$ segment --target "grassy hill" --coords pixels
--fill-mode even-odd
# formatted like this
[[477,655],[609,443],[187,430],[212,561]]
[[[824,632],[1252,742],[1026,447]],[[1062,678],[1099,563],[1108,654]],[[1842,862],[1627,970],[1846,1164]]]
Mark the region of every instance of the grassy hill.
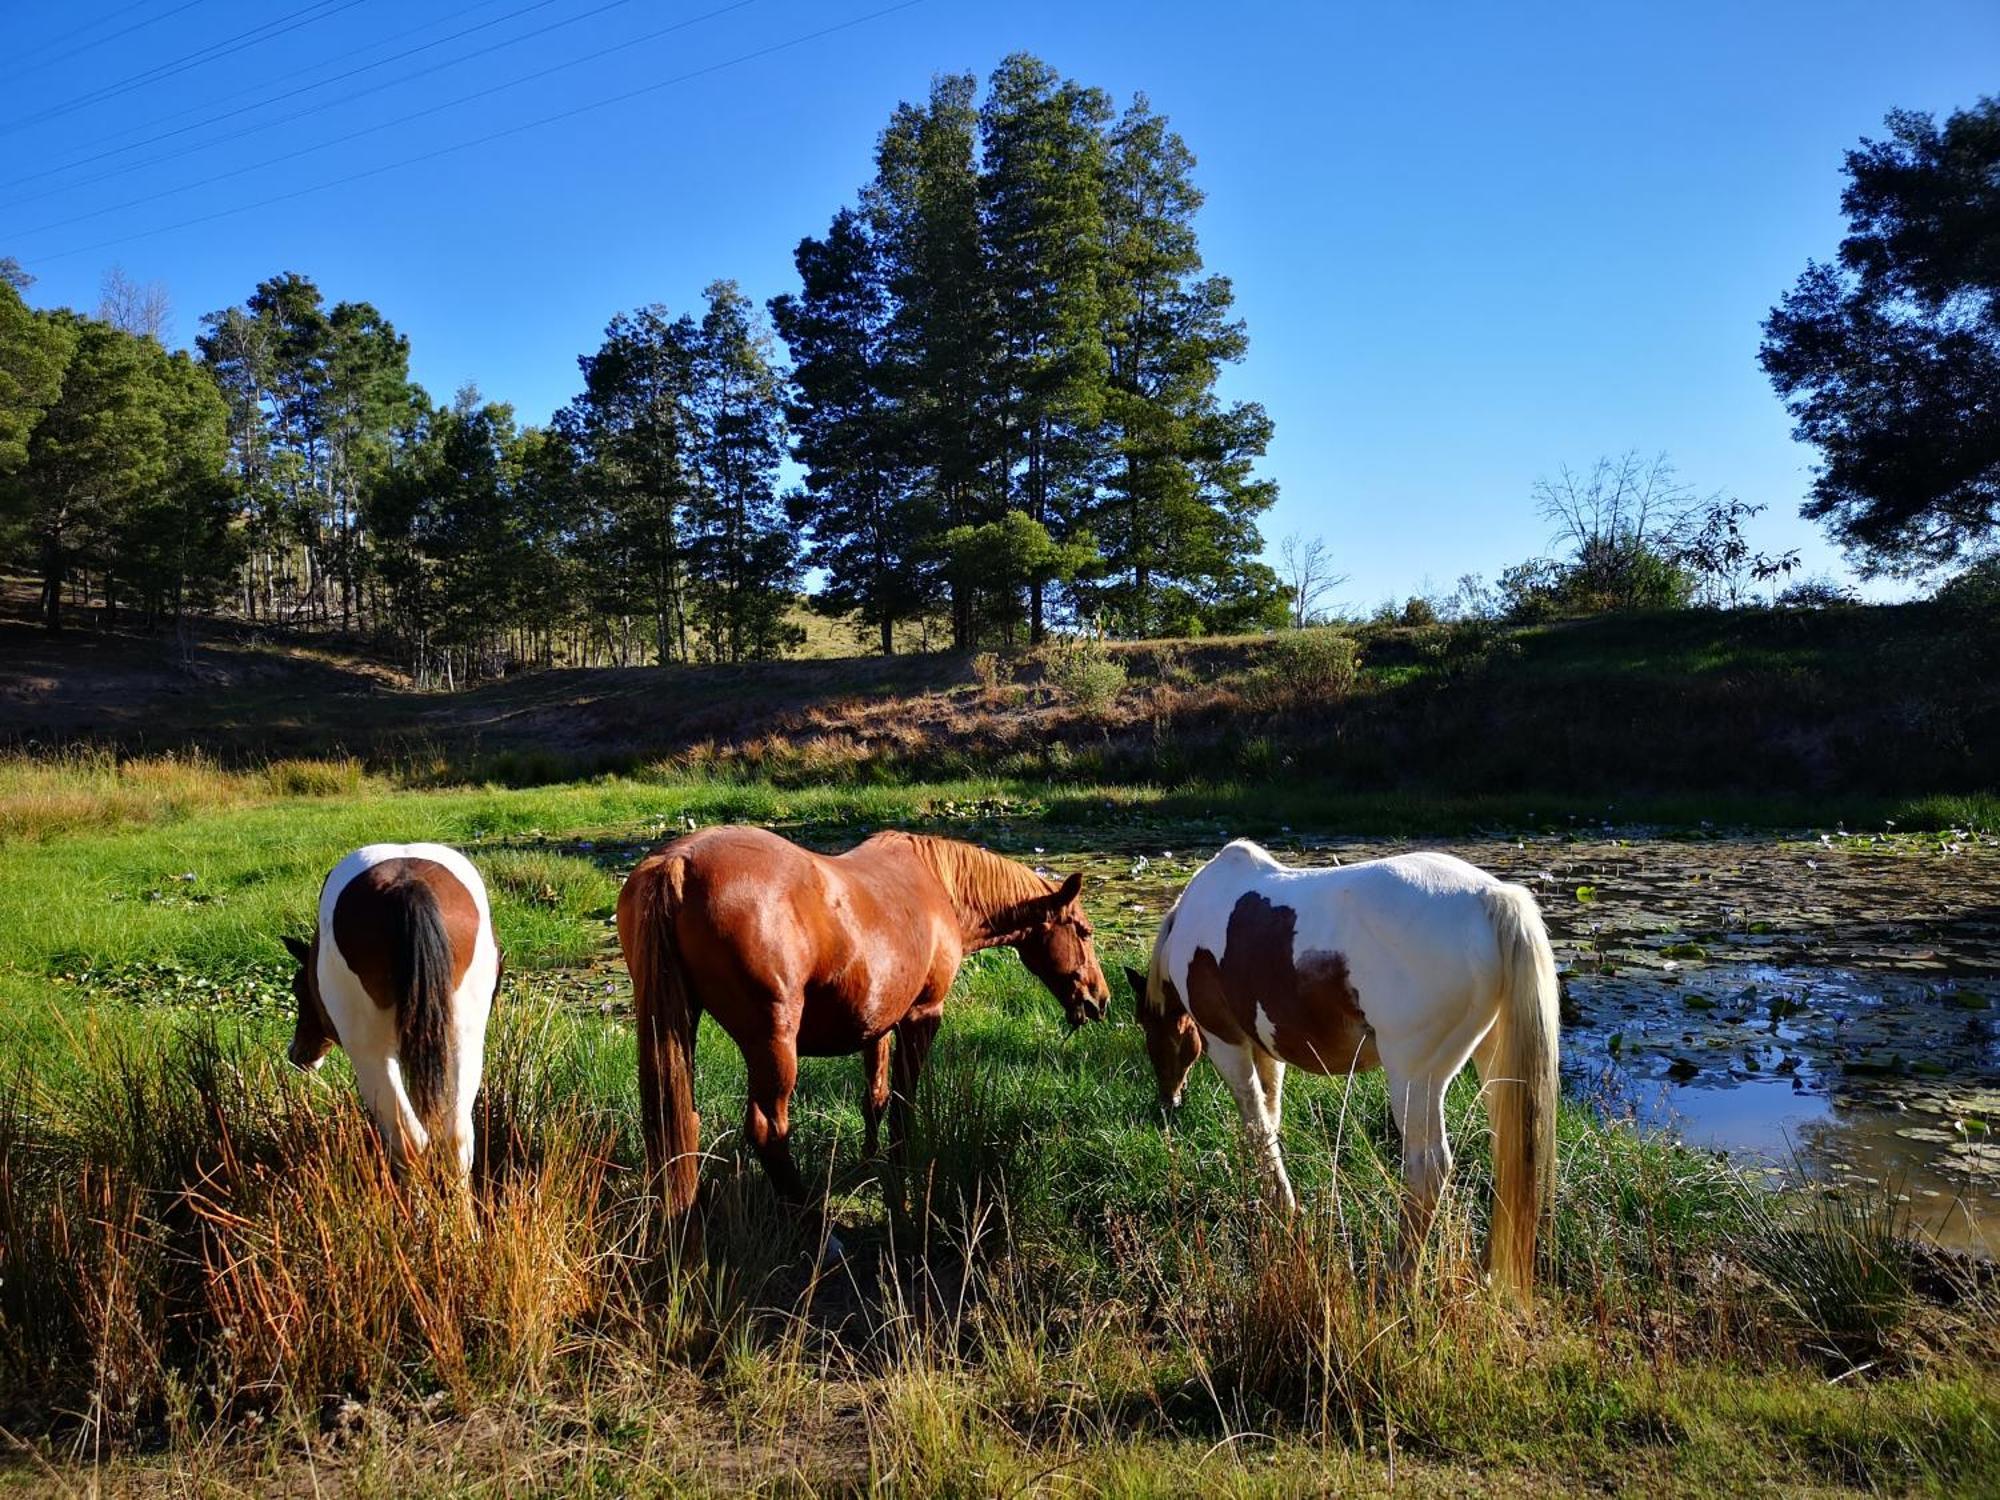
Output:
[[2000,718],[1992,631],[1921,603],[1813,612],[1697,612],[1611,617],[1508,631],[1480,627],[1364,628],[1353,634],[1360,669],[1351,678],[1305,640],[1270,637],[1056,646],[1010,658],[950,654],[804,659],[711,668],[552,669],[449,695],[411,692],[387,665],[358,654],[215,631],[186,649],[155,638],[80,630],[54,641],[24,623],[0,624],[0,736],[15,746],[92,744],[140,754],[199,749],[230,763],[339,755],[419,781],[470,777],[520,784],[657,765],[752,774],[784,781],[990,774],[1128,781],[1308,779],[1360,790],[1463,795],[1563,791],[1606,796],[1685,793],[1913,795],[1992,788]]

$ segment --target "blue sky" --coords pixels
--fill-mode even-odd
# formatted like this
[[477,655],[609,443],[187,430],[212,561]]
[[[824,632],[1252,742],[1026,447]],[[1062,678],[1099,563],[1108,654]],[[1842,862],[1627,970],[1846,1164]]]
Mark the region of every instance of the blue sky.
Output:
[[[1252,349],[1225,388],[1268,405],[1278,432],[1265,467],[1283,493],[1263,530],[1321,532],[1338,551],[1353,606],[1514,563],[1549,540],[1527,499],[1535,476],[1631,447],[1670,452],[1688,483],[1769,504],[1754,540],[1803,550],[1812,569],[1839,569],[1840,559],[1796,513],[1812,464],[1755,364],[1760,319],[1809,258],[1837,245],[1841,154],[1895,106],[1946,112],[2000,86],[2000,7],[1993,4],[1293,5],[930,0],[817,36],[895,0],[553,0],[494,25],[532,0],[85,0],[65,5],[0,3],[0,246],[39,277],[31,301],[92,308],[110,266],[169,288],[179,340],[273,272],[305,272],[332,298],[370,299],[412,338],[414,374],[441,397],[468,380],[539,422],[573,393],[576,361],[615,312],[649,301],[690,308],[710,279],[732,276],[760,300],[792,285],[791,247],[854,195],[886,115],[941,70],[987,71],[1007,51],[1027,49],[1122,99],[1143,89],[1192,144],[1208,199],[1201,230],[1210,265],[1234,278]],[[464,38],[191,131],[183,127],[482,24]],[[643,95],[455,153],[453,145],[642,88]],[[247,212],[227,211],[358,174],[373,175]],[[514,87],[495,87],[607,48],[610,54]],[[418,70],[519,36],[525,40],[417,77]],[[394,79],[392,85],[297,119],[279,118]],[[178,129],[145,148],[65,165]]]

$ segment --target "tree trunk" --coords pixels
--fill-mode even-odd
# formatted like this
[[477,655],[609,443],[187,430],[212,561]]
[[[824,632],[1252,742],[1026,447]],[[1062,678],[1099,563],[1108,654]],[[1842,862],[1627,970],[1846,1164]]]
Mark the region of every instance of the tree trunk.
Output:
[[46,628],[52,633],[60,633],[63,628],[61,591],[63,579],[63,571],[60,547],[54,540],[44,543],[42,565],[43,579],[41,603],[41,610]]

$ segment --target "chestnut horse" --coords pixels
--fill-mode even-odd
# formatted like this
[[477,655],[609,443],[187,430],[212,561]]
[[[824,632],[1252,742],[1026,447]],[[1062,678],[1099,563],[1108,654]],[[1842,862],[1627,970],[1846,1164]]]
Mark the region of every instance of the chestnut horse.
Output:
[[1435,853],[1402,855],[1345,867],[1292,870],[1249,841],[1232,842],[1192,878],[1160,927],[1147,972],[1128,970],[1164,1107],[1178,1106],[1186,1074],[1205,1049],[1229,1085],[1270,1193],[1286,1211],[1296,1206],[1278,1147],[1281,1099],[1286,1064],[1335,1075],[1383,1066],[1401,1147],[1406,1191],[1402,1250],[1407,1261],[1423,1242],[1451,1161],[1443,1114],[1446,1087],[1471,1059],[1476,1063],[1493,1132],[1495,1195],[1488,1249],[1491,1272],[1524,1306],[1531,1295],[1537,1229],[1552,1203],[1557,1076],[1558,989],[1555,962],[1534,897],[1457,858]]
[[452,1151],[459,1175],[469,1175],[474,1153],[473,1106],[481,1079],[485,1030],[503,967],[484,884],[465,856],[441,844],[368,845],[342,858],[323,883],[316,929],[309,943],[288,935],[282,941],[301,966],[292,983],[299,1009],[289,1059],[303,1069],[317,1069],[336,1042],[348,1053],[360,1093],[395,1169],[407,1168],[433,1144]]
[[800,1056],[863,1055],[867,1150],[875,1152],[881,1115],[890,1110],[892,1142],[905,1140],[911,1098],[939,1024],[944,1001],[967,952],[1008,945],[1064,1006],[1072,1027],[1103,1016],[1109,994],[1079,902],[1081,874],[1057,884],[1016,863],[960,841],[884,832],[839,856],[824,857],[759,828],[719,826],[675,839],[643,860],[624,884],[617,907],[618,935],[635,990],[643,1130],[650,1170],[669,1214],[683,1214],[695,1204],[700,1123],[692,1103],[692,1068],[698,1019],[705,1009],[737,1043],[746,1061],[748,1088],[745,1134],[780,1197],[796,1203],[808,1195],[791,1155],[789,1111]]

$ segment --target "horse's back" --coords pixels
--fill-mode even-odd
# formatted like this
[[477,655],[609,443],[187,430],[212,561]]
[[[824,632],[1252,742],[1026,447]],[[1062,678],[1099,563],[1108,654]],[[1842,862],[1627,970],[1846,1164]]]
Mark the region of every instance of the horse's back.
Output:
[[[1206,1030],[1230,1041],[1230,1022],[1270,1050],[1311,1067],[1348,1066],[1350,1057],[1372,1058],[1374,1038],[1411,1029],[1425,1030],[1462,1003],[1459,997],[1492,988],[1498,957],[1486,894],[1501,884],[1490,874],[1454,856],[1428,852],[1397,855],[1352,865],[1297,868],[1283,865],[1253,844],[1231,844],[1191,880],[1176,908],[1168,940],[1168,969]],[[1285,1046],[1286,1033],[1301,1040]]]
[[387,950],[393,934],[407,930],[405,911],[417,903],[432,905],[448,944],[454,992],[463,988],[475,968],[497,971],[498,955],[486,889],[474,866],[458,851],[435,843],[380,844],[358,848],[337,864],[323,885],[319,915],[322,951],[337,960],[330,975],[323,957],[321,979],[345,999],[356,984],[376,1007],[391,1010],[404,998],[397,994],[389,976],[398,969],[397,955]]
[[[370,1109],[394,1117],[409,1107],[402,1084],[387,1078],[385,1058],[400,1056],[407,1071],[416,1063],[405,1051],[407,1010],[419,997],[404,992],[419,973],[437,973],[449,1012],[425,1011],[445,1030],[426,1045],[430,1058],[451,1057],[439,1093],[458,1135],[462,1167],[470,1160],[469,1109],[482,1072],[484,1036],[500,974],[501,957],[484,882],[465,855],[442,844],[372,844],[353,851],[336,865],[322,887],[316,979],[321,1002],[354,1066]],[[410,946],[434,943],[442,948],[417,957]]]
[[[838,856],[822,856],[762,829],[724,826],[688,834],[661,847],[636,870],[621,898],[621,933],[649,921],[667,921],[667,933],[705,1008],[732,1031],[798,996],[802,1001],[800,1049],[807,1052],[848,1052],[892,1025],[939,974],[944,932],[955,929],[905,839],[881,834]],[[671,886],[672,900],[647,908],[659,885]]]

